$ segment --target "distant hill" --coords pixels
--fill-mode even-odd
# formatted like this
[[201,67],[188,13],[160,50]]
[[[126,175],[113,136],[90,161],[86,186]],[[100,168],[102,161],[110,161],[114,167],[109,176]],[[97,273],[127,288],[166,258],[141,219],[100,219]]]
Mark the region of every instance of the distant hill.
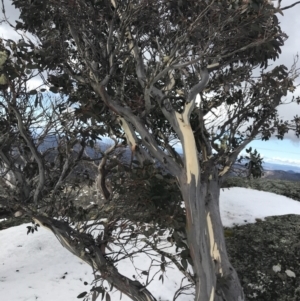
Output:
[[[300,181],[300,167],[289,165],[285,165],[273,163],[265,162],[263,163],[264,173],[263,178],[268,179],[273,179],[293,181]],[[44,142],[40,147],[41,152],[47,149],[52,148],[57,146],[57,137],[49,137],[48,139],[46,138]],[[239,164],[235,164],[234,168],[237,172],[232,172],[227,176],[240,176],[242,173],[242,176],[246,176],[246,171],[244,165]],[[114,143],[108,139],[104,139],[97,143],[104,152],[107,148]],[[131,151],[127,147],[123,152],[122,158],[126,162],[130,162],[131,158]],[[100,155],[93,149],[87,146],[86,153],[91,157],[95,157]]]
[[[269,170],[265,165],[262,178],[267,179],[281,180],[294,181],[300,181],[300,172],[297,172],[293,170],[274,170]],[[234,163],[233,168],[229,174],[228,173],[228,177],[246,177],[247,175],[247,170],[246,170],[244,165],[240,164],[235,164]],[[275,166],[284,167],[284,165],[275,164],[277,165]]]
[[274,170],[266,170],[265,169],[263,178],[270,179],[286,180],[291,181],[300,181],[300,173],[297,173],[293,171]]
[[264,169],[269,170],[280,170],[288,172],[293,172],[300,173],[300,166],[281,164],[271,163],[267,162],[263,162],[263,165]]

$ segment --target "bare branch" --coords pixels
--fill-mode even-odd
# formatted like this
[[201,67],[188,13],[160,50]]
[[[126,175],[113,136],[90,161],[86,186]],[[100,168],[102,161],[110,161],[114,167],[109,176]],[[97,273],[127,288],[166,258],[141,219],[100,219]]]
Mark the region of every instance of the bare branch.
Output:
[[45,174],[44,165],[42,159],[39,154],[34,144],[31,139],[26,133],[26,131],[23,124],[22,117],[16,108],[10,104],[9,105],[9,109],[10,107],[13,111],[17,119],[18,123],[18,127],[21,135],[26,142],[26,143],[30,150],[34,158],[38,165],[39,171],[39,182],[34,194],[34,201],[35,205],[38,205],[39,198],[45,183]]
[[84,233],[81,233],[70,227],[67,223],[57,220],[51,219],[45,216],[37,216],[31,214],[34,221],[52,232],[57,238],[62,245],[64,247],[73,254],[84,261],[97,271],[100,271],[101,277],[107,281],[134,301],[156,301],[153,295],[144,287],[137,286],[135,282],[129,278],[119,273],[117,269],[107,260],[101,250],[96,244],[92,236]]
[[201,80],[199,83],[192,87],[188,95],[187,99],[187,103],[191,102],[192,101],[194,102],[196,98],[197,94],[201,93],[207,84],[209,79],[209,74],[207,69],[203,69],[205,70],[201,70]]
[[298,1],[288,6],[286,6],[282,8],[279,9],[281,10],[285,10],[293,7],[299,4],[300,4],[300,1]]
[[165,256],[165,257],[170,259],[176,266],[185,276],[186,278],[190,280],[191,283],[195,283],[195,281],[194,279],[188,271],[187,271],[181,266],[176,258],[176,255],[173,255],[157,248],[155,244],[151,243],[149,240],[145,239],[144,240],[146,243],[147,244],[151,246],[153,250],[154,250],[159,254]]
[[175,174],[181,174],[181,168],[170,158],[160,149],[153,137],[148,131],[143,124],[138,116],[136,116],[131,112],[129,108],[122,107],[110,98],[103,86],[96,84],[92,83],[93,89],[101,96],[103,100],[109,108],[124,118],[132,124],[140,135],[143,143],[148,149],[153,157],[159,160],[166,168],[166,169]]

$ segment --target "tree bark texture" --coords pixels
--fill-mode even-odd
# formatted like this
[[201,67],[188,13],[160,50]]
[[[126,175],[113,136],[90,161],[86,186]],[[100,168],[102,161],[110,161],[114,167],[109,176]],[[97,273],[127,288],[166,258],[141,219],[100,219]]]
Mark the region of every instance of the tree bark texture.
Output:
[[219,204],[220,184],[218,172],[217,168],[211,167],[209,174],[204,174],[201,178],[192,175],[189,183],[186,178],[180,178],[180,186],[183,198],[185,203],[187,216],[187,222],[186,229],[188,244],[193,262],[194,277],[196,282],[196,292],[195,301],[241,301],[245,300],[242,288],[235,270],[230,264],[226,250],[223,227],[221,221]]

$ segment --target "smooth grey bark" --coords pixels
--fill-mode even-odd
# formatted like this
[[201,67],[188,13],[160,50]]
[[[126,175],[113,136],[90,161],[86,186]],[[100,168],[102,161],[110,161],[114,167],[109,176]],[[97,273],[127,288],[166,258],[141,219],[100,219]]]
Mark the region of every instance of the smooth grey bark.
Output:
[[236,272],[230,263],[227,254],[223,229],[220,214],[219,202],[220,190],[220,179],[217,168],[211,167],[208,173],[201,175],[202,179],[197,183],[194,178],[191,183],[186,184],[184,179],[181,179],[180,184],[181,191],[186,205],[187,217],[187,224],[186,229],[188,244],[193,262],[194,277],[196,281],[196,292],[195,301],[202,301],[206,300],[213,301],[241,301],[245,300],[242,288]]

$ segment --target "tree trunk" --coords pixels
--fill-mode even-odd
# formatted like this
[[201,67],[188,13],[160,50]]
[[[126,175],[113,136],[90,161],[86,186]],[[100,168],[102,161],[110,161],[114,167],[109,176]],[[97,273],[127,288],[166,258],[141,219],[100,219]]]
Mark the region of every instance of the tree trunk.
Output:
[[217,167],[210,167],[209,173],[201,175],[202,178],[192,175],[190,181],[186,178],[182,177],[179,181],[182,194],[185,203],[187,215],[187,222],[186,229],[188,244],[193,262],[193,267],[196,284],[196,292],[195,301],[241,301],[245,300],[242,288],[236,272],[229,262],[226,250],[223,227],[221,221],[219,205],[220,183]]

